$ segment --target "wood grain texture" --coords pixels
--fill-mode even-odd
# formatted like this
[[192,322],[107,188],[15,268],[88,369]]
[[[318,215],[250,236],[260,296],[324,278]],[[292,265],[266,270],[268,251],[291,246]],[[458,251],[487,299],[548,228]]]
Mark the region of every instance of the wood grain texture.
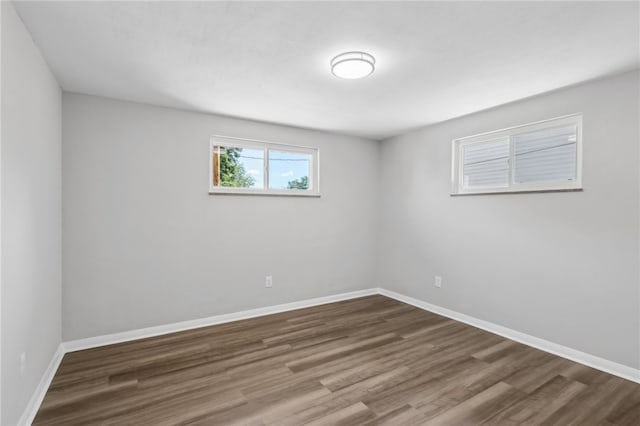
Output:
[[640,425],[640,385],[625,380],[379,295],[346,301],[66,354],[33,424],[38,425],[440,425]]

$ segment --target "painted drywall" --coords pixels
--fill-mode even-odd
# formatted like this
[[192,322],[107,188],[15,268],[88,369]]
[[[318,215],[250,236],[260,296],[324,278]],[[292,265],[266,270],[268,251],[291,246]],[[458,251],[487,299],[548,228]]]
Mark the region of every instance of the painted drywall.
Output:
[[[382,203],[378,270],[381,286],[459,312],[636,368],[640,367],[639,242],[639,73],[633,72],[573,87],[424,128],[382,142],[380,156]],[[583,176],[584,192],[535,193],[499,195],[451,196],[451,139],[579,112],[584,116]],[[442,288],[434,288],[435,275],[443,276]]]
[[[2,255],[2,311],[2,425],[13,425],[17,423],[61,341],[61,89],[11,4],[2,1],[2,142],[1,151]],[[20,354],[26,353],[26,369],[20,374]]]
[[[63,337],[69,340],[165,324],[369,288],[374,281],[376,234],[374,210],[378,205],[376,185],[379,143],[364,139],[106,99],[98,97],[64,93],[63,98]],[[216,134],[319,147],[321,198],[208,194],[209,138]],[[265,275],[273,275],[273,288],[265,289]]]

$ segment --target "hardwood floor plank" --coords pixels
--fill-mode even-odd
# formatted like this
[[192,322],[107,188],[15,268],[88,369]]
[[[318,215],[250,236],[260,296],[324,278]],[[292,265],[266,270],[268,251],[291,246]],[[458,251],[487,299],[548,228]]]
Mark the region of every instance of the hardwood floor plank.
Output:
[[579,382],[573,381],[562,376],[555,376],[554,378],[545,383],[537,389],[532,392],[525,398],[499,413],[490,418],[486,423],[491,424],[518,425],[533,425],[541,423],[572,399],[580,394],[587,386]]
[[455,425],[470,424],[479,425],[506,408],[513,403],[522,399],[525,395],[524,393],[503,382],[500,382],[490,387],[426,422],[425,425]]
[[407,404],[382,416],[377,416],[364,424],[367,426],[415,426],[424,424],[426,422],[424,415],[410,405]]
[[356,424],[360,424],[375,416],[362,402],[359,402],[341,409],[321,418],[305,424],[308,426],[331,426],[333,425],[337,426],[344,425],[346,426]]
[[640,388],[634,387],[629,394],[622,399],[611,411],[607,419],[612,423],[624,426],[635,426],[640,425]]

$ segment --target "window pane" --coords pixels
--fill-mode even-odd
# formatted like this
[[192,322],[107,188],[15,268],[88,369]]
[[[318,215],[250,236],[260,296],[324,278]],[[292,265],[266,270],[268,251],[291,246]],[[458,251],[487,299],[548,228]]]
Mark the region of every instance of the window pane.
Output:
[[554,181],[572,181],[576,179],[577,148],[577,135],[575,126],[565,126],[514,136],[514,162],[513,183],[520,183]]
[[252,188],[264,189],[264,150],[218,146],[214,146],[213,159],[213,185],[221,187]]
[[463,145],[462,149],[463,173],[463,188],[467,189],[480,188],[499,188],[508,186],[509,176],[509,139],[500,139],[491,141],[475,143],[467,145]]
[[309,180],[311,161],[311,155],[307,154],[283,151],[269,150],[269,189],[276,189],[305,190],[311,189]]

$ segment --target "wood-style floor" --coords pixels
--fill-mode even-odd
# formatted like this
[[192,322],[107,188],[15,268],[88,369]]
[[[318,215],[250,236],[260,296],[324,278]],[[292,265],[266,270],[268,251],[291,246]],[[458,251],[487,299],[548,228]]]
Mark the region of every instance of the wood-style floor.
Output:
[[67,354],[64,358],[35,420],[35,425],[457,425],[640,425],[640,389],[639,385],[381,296],[373,296]]

